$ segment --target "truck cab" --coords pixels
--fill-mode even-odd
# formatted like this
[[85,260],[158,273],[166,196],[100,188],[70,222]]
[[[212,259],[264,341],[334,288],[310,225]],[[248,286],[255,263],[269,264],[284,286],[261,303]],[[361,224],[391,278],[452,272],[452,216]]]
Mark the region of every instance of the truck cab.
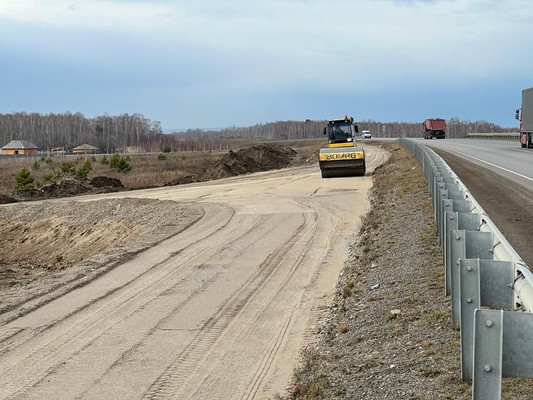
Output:
[[344,119],[333,119],[328,121],[328,124],[323,133],[328,136],[328,147],[354,147],[354,139],[355,135],[358,131],[358,127],[354,123],[353,117],[344,116]]

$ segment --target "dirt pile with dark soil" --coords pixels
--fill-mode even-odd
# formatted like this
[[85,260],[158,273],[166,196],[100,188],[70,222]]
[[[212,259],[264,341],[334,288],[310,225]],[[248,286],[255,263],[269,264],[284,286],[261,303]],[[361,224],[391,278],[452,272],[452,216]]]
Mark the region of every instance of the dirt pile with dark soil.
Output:
[[37,189],[21,190],[15,190],[13,193],[13,198],[18,201],[39,200],[43,199],[69,197],[84,194],[93,194],[113,192],[125,189],[119,179],[102,176],[94,177],[90,179],[80,179],[73,176],[62,176],[43,186]]
[[261,144],[240,150],[236,152],[230,151],[219,160],[216,161],[201,174],[199,178],[201,181],[218,179],[245,174],[289,167],[298,154],[296,151],[289,147],[277,144]]
[[18,201],[14,198],[10,196],[4,195],[0,195],[0,204],[8,204],[17,202]]
[[219,159],[207,162],[205,167],[196,174],[192,174],[181,176],[166,183],[164,186],[170,186],[208,181],[246,174],[284,168],[297,164],[303,164],[307,162],[299,157],[299,153],[290,147],[278,144],[270,143],[266,143],[242,149],[235,152],[231,150]]

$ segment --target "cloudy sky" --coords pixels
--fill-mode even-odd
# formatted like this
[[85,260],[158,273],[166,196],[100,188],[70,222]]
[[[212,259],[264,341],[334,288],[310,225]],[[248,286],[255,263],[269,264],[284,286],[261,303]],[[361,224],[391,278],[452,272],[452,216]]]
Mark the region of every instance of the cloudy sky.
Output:
[[533,86],[533,0],[150,0],[0,0],[0,114],[21,111],[42,113],[80,112],[90,118],[107,113],[111,115],[139,113],[152,120],[161,121],[164,129],[242,126],[281,120],[319,120],[349,114],[360,120],[419,122],[427,117],[458,118],[466,120],[486,120],[507,127],[517,126],[513,111],[520,106],[521,89]]

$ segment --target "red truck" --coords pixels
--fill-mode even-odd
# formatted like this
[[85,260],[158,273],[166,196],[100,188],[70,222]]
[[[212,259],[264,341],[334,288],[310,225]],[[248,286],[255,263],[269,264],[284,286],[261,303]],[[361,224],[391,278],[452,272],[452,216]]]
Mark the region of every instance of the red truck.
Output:
[[520,120],[520,137],[521,147],[526,148],[533,147],[533,88],[524,89],[522,92],[522,108],[516,111],[515,117]]
[[432,119],[426,119],[423,124],[425,133],[424,138],[427,139],[431,139],[435,138],[440,139],[444,139],[445,137],[446,123],[444,119],[434,118]]

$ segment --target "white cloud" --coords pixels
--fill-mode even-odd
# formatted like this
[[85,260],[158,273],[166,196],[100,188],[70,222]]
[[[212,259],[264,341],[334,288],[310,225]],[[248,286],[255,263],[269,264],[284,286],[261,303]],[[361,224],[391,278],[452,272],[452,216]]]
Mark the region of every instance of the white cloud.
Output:
[[26,23],[49,25],[67,29],[122,30],[129,31],[157,29],[159,22],[165,19],[169,12],[175,12],[175,8],[163,3],[151,2],[128,2],[97,0],[2,0],[0,4],[0,18]]

